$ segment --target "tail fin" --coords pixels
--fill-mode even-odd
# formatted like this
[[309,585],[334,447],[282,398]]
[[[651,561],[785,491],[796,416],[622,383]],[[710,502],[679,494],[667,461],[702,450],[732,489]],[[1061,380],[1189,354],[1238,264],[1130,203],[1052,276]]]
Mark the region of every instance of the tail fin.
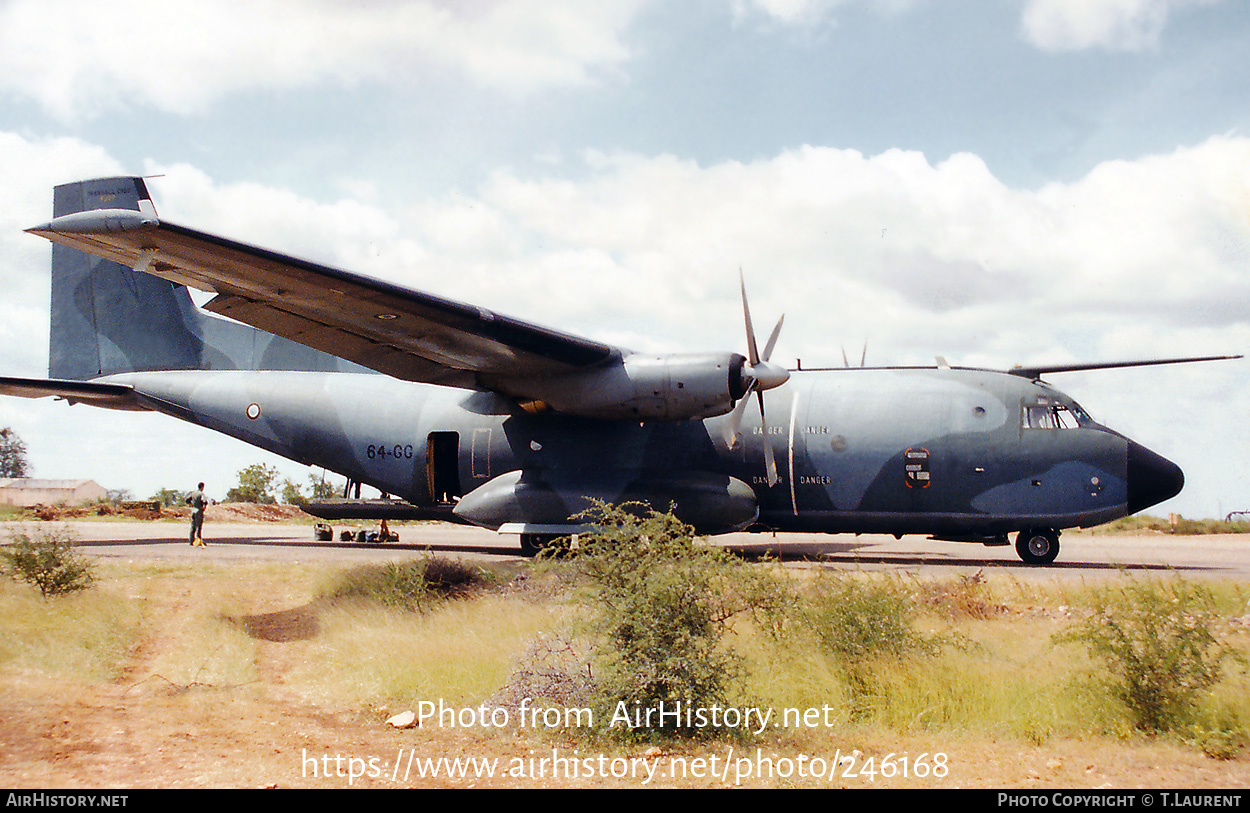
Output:
[[[58,244],[52,246],[51,305],[49,377],[70,380],[84,380],[115,373],[148,370],[197,369],[203,352],[197,322],[200,318],[186,288]],[[56,187],[54,194],[54,217],[97,209],[131,209],[153,213],[150,197],[143,179],[126,177],[77,182]]]
[[[356,365],[263,331],[203,313],[195,306],[186,287],[56,243],[52,246],[51,313],[49,376],[54,379],[83,380],[126,372],[185,370],[267,369],[274,370],[361,370]],[[155,210],[143,178],[119,177],[75,182],[54,188],[54,217],[100,209],[129,209],[155,216]]]

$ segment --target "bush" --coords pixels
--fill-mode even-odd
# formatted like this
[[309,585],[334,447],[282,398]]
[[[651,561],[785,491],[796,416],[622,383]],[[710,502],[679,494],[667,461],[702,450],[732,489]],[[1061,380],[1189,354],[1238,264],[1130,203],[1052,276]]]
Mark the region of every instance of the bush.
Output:
[[[666,716],[645,723],[648,711],[697,711],[727,704],[732,693],[742,686],[741,658],[721,646],[730,618],[773,600],[777,594],[770,580],[717,547],[700,544],[691,529],[669,513],[661,514],[637,503],[618,507],[600,503],[584,516],[595,528],[593,533],[582,536],[571,565],[589,584],[581,602],[590,612],[588,627],[599,672],[595,677],[596,720],[618,721],[611,731],[639,739],[674,736],[687,737],[713,736],[718,732],[696,720]],[[620,714],[644,714],[644,725],[635,728],[619,725]]]
[[819,581],[808,598],[806,615],[824,650],[846,664],[862,664],[882,656],[894,658],[931,651],[932,643],[913,628],[914,609],[907,595],[887,584],[863,581],[852,576],[832,576]]
[[40,530],[33,540],[25,534],[14,535],[12,542],[2,554],[13,577],[34,584],[45,597],[69,593],[87,589],[94,582],[93,563],[78,553],[73,535],[65,529],[53,530]]
[[456,560],[439,557],[430,557],[425,559],[357,568],[347,572],[329,594],[330,598],[361,598],[412,611],[424,611],[436,599],[461,595],[487,582],[486,572]]
[[955,579],[918,582],[914,590],[915,600],[928,611],[950,620],[967,619],[986,620],[1005,613],[1008,609],[988,595],[987,581],[983,571],[979,570],[973,575],[958,575]]
[[1204,587],[1178,579],[1169,583],[1132,584],[1120,590],[1107,590],[1095,597],[1094,612],[1074,630],[1057,637],[1057,641],[1083,643],[1091,654],[1108,668],[1110,691],[1125,705],[1137,729],[1153,733],[1179,730],[1194,720],[1198,701],[1209,692],[1221,677],[1223,663],[1233,652],[1219,643],[1211,627],[1216,618],[1212,593]]
[[915,630],[915,608],[908,594],[897,586],[886,582],[870,581],[849,574],[825,575],[800,599],[797,616],[801,629],[814,638],[818,648],[836,664],[846,680],[852,717],[865,716],[880,692],[874,677],[878,669],[895,667],[903,660],[934,654],[938,649],[938,640]]

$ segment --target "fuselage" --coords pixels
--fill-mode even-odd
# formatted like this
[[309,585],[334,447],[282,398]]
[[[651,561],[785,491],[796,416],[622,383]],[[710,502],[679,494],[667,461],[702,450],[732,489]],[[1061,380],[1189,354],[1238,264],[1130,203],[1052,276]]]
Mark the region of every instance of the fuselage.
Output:
[[[1096,422],[1067,396],[1042,382],[993,371],[941,368],[847,369],[794,372],[787,383],[767,392],[768,434],[749,410],[737,444],[722,438],[721,419],[639,422],[571,417],[554,412],[529,413],[494,393],[403,382],[383,375],[321,372],[176,371],[121,374],[103,380],[131,385],[145,404],[305,464],[321,466],[384,491],[438,516],[496,528],[507,523],[556,526],[587,506],[587,498],[669,500],[705,533],[751,528],[819,532],[925,533],[955,538],[989,537],[1033,527],[1062,528],[1100,524],[1177,494],[1183,481],[1178,467]],[[772,444],[780,482],[767,485],[763,444]]]

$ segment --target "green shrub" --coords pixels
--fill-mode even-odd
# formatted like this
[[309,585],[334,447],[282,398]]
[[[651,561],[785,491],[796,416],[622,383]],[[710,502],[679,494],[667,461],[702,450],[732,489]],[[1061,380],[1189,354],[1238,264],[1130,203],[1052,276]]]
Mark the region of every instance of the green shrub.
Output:
[[1136,728],[1150,733],[1178,730],[1193,721],[1198,702],[1220,680],[1223,663],[1233,652],[1218,641],[1211,627],[1216,619],[1213,594],[1202,586],[1178,579],[1167,583],[1133,583],[1119,590],[1107,589],[1096,595],[1092,614],[1073,630],[1056,637],[1059,642],[1079,642],[1107,668],[1109,689],[1126,707]]
[[803,596],[798,609],[802,625],[814,637],[818,647],[837,665],[846,679],[852,716],[859,717],[866,713],[878,689],[874,676],[879,668],[897,668],[900,661],[933,654],[938,650],[937,640],[915,630],[915,608],[908,594],[896,585],[880,581],[871,581],[848,574],[823,575]]
[[[600,503],[584,516],[596,530],[582,537],[570,565],[588,586],[580,598],[590,617],[587,625],[598,670],[594,680],[595,720],[610,721],[620,713],[707,709],[726,705],[743,684],[742,658],[722,645],[731,618],[777,598],[776,584],[760,569],[742,563],[721,548],[699,543],[692,529],[669,513],[661,514],[636,503],[618,507]],[[720,732],[698,721],[665,717],[635,728],[617,724],[611,731],[637,738],[714,736]]]
[[12,542],[2,553],[12,577],[34,584],[45,597],[75,592],[89,588],[94,580],[93,563],[77,552],[75,539],[71,533],[65,529],[39,530],[33,539],[25,534],[18,534],[12,537]]
[[1183,735],[1184,741],[1202,751],[1204,755],[1212,759],[1227,760],[1237,759],[1246,742],[1246,734],[1243,727],[1236,720],[1226,719],[1217,719],[1210,722],[1192,724]]

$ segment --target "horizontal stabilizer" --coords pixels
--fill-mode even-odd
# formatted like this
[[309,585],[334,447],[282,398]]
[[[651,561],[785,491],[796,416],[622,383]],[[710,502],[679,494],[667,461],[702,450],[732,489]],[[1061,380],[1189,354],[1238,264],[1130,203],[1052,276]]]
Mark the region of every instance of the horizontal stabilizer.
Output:
[[72,404],[83,403],[99,407],[123,410],[145,411],[151,409],[142,404],[132,387],[126,385],[95,383],[54,379],[34,379],[10,377],[0,377],[0,394],[27,398],[56,397],[68,401]]

